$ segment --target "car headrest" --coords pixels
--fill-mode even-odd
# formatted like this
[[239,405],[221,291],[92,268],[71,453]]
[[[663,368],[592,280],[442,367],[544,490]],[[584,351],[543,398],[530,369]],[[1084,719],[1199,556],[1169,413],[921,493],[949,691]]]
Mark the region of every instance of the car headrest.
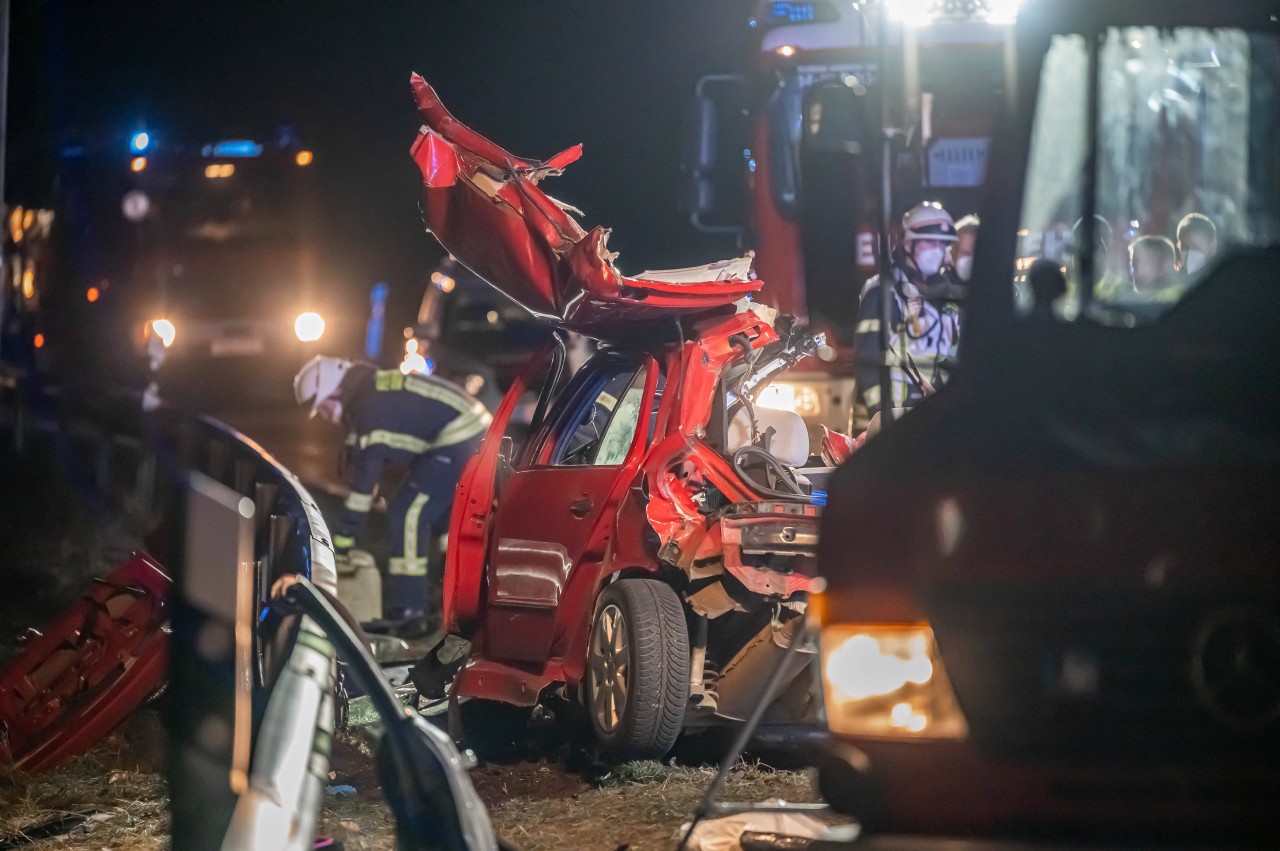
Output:
[[[773,434],[768,444],[769,451],[777,460],[789,466],[800,467],[808,460],[810,447],[807,427],[802,417],[793,411],[755,407],[756,424],[762,434],[773,428]],[[751,442],[750,417],[745,409],[740,409],[728,424],[727,447],[729,455]]]

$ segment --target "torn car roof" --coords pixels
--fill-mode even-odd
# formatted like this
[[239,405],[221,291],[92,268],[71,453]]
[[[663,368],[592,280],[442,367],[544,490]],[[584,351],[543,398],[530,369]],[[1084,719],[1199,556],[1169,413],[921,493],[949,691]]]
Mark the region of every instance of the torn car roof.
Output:
[[612,264],[616,254],[607,251],[608,230],[599,226],[584,231],[565,206],[542,191],[538,183],[581,157],[579,144],[543,162],[519,158],[462,124],[446,110],[433,88],[416,73],[410,80],[424,125],[410,150],[423,178],[423,209],[426,226],[450,253],[479,276],[536,315],[560,327],[605,340],[631,336],[640,324],[725,307],[760,288],[761,282],[750,278],[750,257],[685,269],[647,272],[627,278]]

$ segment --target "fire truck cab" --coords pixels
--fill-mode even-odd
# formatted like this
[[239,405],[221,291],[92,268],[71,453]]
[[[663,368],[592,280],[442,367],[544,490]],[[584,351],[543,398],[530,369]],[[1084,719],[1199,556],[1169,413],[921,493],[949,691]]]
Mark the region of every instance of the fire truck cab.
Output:
[[938,201],[957,219],[976,210],[986,168],[992,123],[1006,83],[1004,69],[1017,0],[856,3],[828,0],[761,2],[747,24],[759,35],[750,66],[742,74],[706,76],[697,87],[695,118],[685,165],[688,182],[685,206],[694,226],[713,231],[742,226],[744,243],[755,251],[755,271],[767,284],[760,298],[786,312],[808,318],[836,346],[836,359],[775,383],[764,403],[800,412],[817,438],[820,423],[849,433],[867,421],[857,401],[852,347],[863,285],[879,268],[878,219],[885,217],[893,243],[902,213],[924,200]]

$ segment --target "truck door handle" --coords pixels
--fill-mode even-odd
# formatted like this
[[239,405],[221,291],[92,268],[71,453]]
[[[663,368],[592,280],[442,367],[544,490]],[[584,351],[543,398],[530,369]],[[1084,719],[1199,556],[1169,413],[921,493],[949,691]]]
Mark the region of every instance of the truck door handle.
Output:
[[570,513],[577,517],[582,518],[593,508],[594,502],[590,495],[583,494],[576,499],[570,504],[569,509]]

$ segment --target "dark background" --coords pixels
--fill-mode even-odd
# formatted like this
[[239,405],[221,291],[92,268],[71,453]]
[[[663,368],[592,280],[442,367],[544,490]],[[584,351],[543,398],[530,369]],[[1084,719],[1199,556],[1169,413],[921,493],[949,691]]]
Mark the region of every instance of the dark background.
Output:
[[705,262],[732,254],[735,245],[693,232],[677,210],[684,113],[699,75],[738,68],[750,61],[749,0],[463,0],[354,4],[259,0],[210,3],[14,0],[12,14],[7,199],[24,204],[49,204],[56,193],[58,152],[63,144],[117,145],[126,169],[128,136],[144,125],[158,144],[197,143],[232,137],[268,138],[281,124],[291,124],[314,154],[323,205],[334,223],[328,248],[341,254],[353,286],[363,290],[375,279],[418,292],[442,250],[423,232],[417,209],[418,174],[407,153],[419,123],[407,83],[411,70],[425,75],[457,117],[519,155],[542,159],[581,141],[585,155],[547,190],[585,211],[584,223],[610,226],[622,271]]

